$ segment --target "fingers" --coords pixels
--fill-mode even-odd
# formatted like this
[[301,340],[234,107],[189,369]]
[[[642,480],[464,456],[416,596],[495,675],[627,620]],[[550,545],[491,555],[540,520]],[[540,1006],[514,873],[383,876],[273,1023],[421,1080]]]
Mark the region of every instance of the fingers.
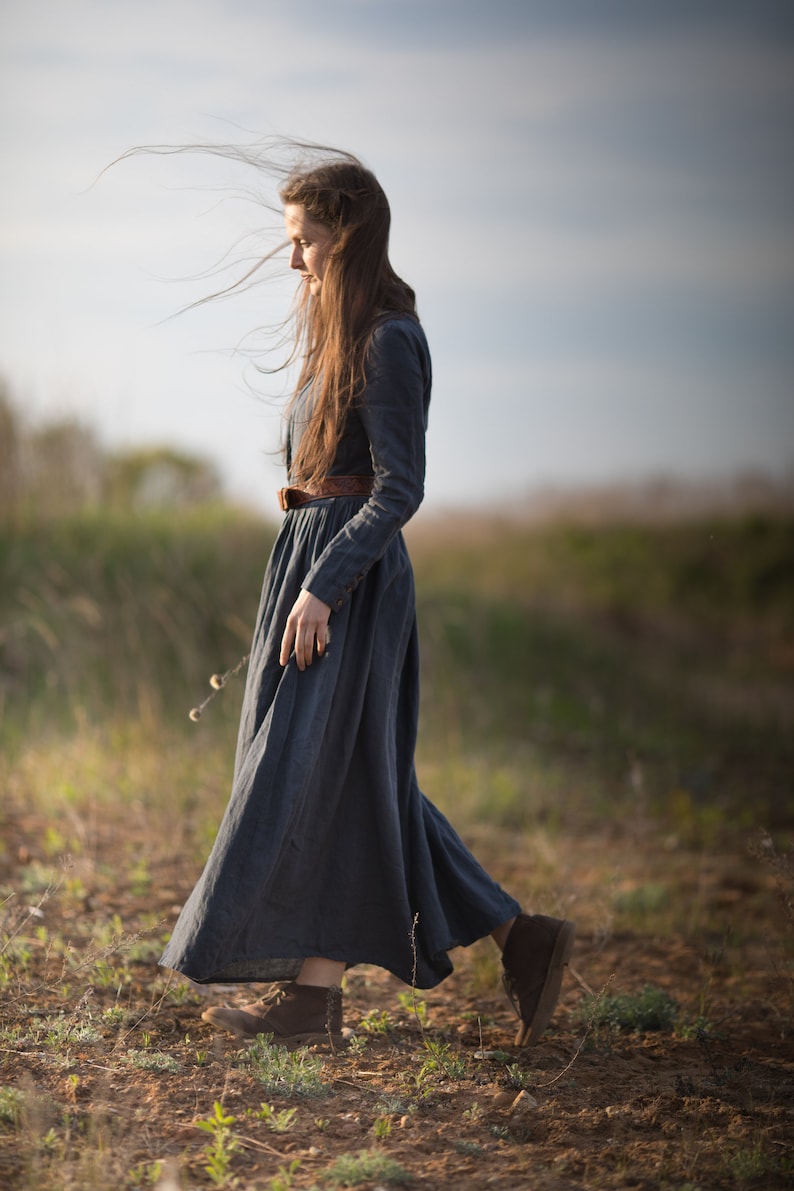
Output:
[[315,640],[315,634],[309,629],[299,629],[295,636],[295,644],[294,648],[296,664],[301,671],[312,664]]
[[[298,626],[292,635],[294,646],[295,659],[299,670],[303,671],[306,667],[312,664],[316,642],[318,656],[322,656],[325,650],[325,638],[320,636],[320,632],[309,627]],[[289,660],[290,651],[282,643],[282,666]]]
[[281,666],[285,666],[289,659],[295,638],[295,629],[292,623],[292,618],[290,617],[287,622],[281,643],[279,661]]
[[280,665],[286,665],[293,650],[297,667],[302,671],[313,662],[315,646],[319,657],[326,652],[329,637],[328,622],[331,610],[329,606],[304,590],[297,599],[287,620],[280,648]]

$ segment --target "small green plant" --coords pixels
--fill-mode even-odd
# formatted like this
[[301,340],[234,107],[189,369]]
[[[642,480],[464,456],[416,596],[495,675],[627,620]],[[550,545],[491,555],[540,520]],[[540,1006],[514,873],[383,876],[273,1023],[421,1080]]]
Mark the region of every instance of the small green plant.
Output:
[[518,1128],[507,1125],[493,1125],[490,1129],[491,1134],[498,1139],[519,1145],[523,1145],[530,1141],[533,1133],[527,1128],[522,1127]]
[[773,1175],[791,1175],[794,1171],[794,1162],[783,1156],[779,1156],[770,1151],[760,1139],[750,1148],[737,1150],[724,1159],[724,1164],[728,1172],[739,1186],[755,1185],[761,1180]]
[[171,1056],[159,1051],[131,1049],[127,1051],[126,1061],[139,1069],[174,1074],[180,1072],[180,1064]]
[[186,982],[181,982],[170,987],[167,991],[167,998],[180,1006],[193,1003],[198,1004],[200,1000],[200,996],[190,984]]
[[131,979],[131,974],[126,967],[115,967],[104,958],[100,958],[94,963],[91,973],[91,981],[96,988],[120,988]]
[[23,941],[18,939],[10,940],[6,939],[3,944],[2,953],[5,961],[4,970],[7,977],[13,974],[26,971],[32,957],[32,952],[29,946]]
[[300,1166],[300,1159],[294,1159],[288,1167],[279,1166],[276,1176],[275,1174],[266,1185],[267,1191],[288,1191],[293,1185],[295,1175]]
[[142,1162],[138,1164],[129,1171],[129,1179],[133,1187],[153,1187],[158,1183],[163,1170],[163,1164],[162,1160],[156,1160],[151,1162]]
[[317,1128],[322,1132],[326,1132],[330,1125],[330,1120],[327,1118],[318,1118],[320,1117],[314,1119],[314,1123]]
[[650,1032],[670,1032],[674,1027],[678,1013],[677,1003],[662,989],[647,985],[638,994],[615,994],[588,1001],[580,1011],[580,1021],[591,1024],[596,1031],[645,1033]]
[[144,856],[139,858],[136,864],[129,874],[130,886],[130,891],[133,896],[142,896],[149,892],[152,881],[148,858]]
[[378,1098],[376,1105],[377,1110],[380,1114],[392,1116],[397,1115],[403,1115],[413,1111],[415,1106],[396,1095],[384,1095]]
[[275,1045],[270,1036],[259,1035],[245,1051],[241,1052],[239,1061],[249,1067],[262,1084],[267,1094],[276,1094],[307,1097],[324,1095],[328,1090],[322,1080],[323,1062],[318,1056],[310,1054],[306,1047],[290,1052],[286,1047]]
[[364,1183],[377,1181],[381,1183],[407,1183],[412,1176],[398,1163],[378,1149],[361,1150],[358,1155],[346,1154],[340,1156],[327,1171],[320,1173],[320,1181],[333,1187],[352,1187]]
[[713,1028],[713,1024],[702,1014],[696,1017],[693,1021],[689,1022],[678,1023],[676,1030],[677,1036],[686,1039],[694,1039],[699,1041],[704,1036],[708,1038],[720,1039],[724,1036]]
[[55,826],[50,825],[45,829],[42,840],[42,847],[46,856],[50,859],[54,859],[65,853],[71,851],[64,837]]
[[361,1018],[360,1025],[365,1032],[372,1035],[385,1035],[391,1031],[393,1027],[388,1013],[384,1010],[377,1010],[373,1009]]
[[506,1065],[506,1074],[509,1087],[518,1091],[525,1090],[534,1086],[537,1081],[535,1074],[522,1069],[518,1063],[514,1063]]
[[102,1022],[111,1027],[122,1024],[126,1016],[126,1011],[120,1006],[113,1006],[105,1009],[102,1013]]
[[229,1185],[231,1179],[229,1168],[232,1157],[239,1148],[239,1143],[231,1127],[237,1122],[234,1116],[226,1115],[220,1102],[216,1101],[214,1105],[214,1114],[210,1118],[195,1120],[194,1125],[212,1136],[204,1151],[206,1162],[204,1168],[213,1183],[220,1188]]
[[45,1019],[44,1025],[46,1032],[44,1039],[44,1045],[49,1047],[58,1048],[75,1044],[84,1045],[94,1044],[101,1041],[101,1035],[96,1028],[85,1022],[79,1022],[63,1015]]
[[67,876],[63,882],[64,895],[78,903],[84,904],[88,896],[89,892],[85,884],[81,878],[76,876]]
[[372,1131],[377,1140],[383,1140],[389,1137],[392,1129],[392,1124],[390,1118],[385,1115],[380,1115],[375,1120],[373,1124]]
[[16,1127],[19,1123],[24,1102],[23,1092],[11,1086],[1,1086],[0,1091],[0,1121]]
[[41,1138],[41,1149],[48,1154],[53,1155],[60,1154],[62,1159],[65,1146],[64,1142],[58,1135],[55,1128],[51,1127]]
[[455,1054],[447,1042],[425,1038],[424,1045],[427,1056],[420,1070],[419,1079],[423,1080],[426,1076],[440,1074],[451,1080],[458,1080],[464,1077],[466,1073],[466,1059],[461,1055]]
[[267,1102],[262,1102],[260,1110],[256,1115],[267,1124],[272,1131],[278,1133],[285,1133],[292,1129],[296,1123],[297,1108],[292,1108],[276,1111]]
[[145,963],[156,962],[163,949],[162,939],[156,938],[137,938],[130,945],[128,951],[129,960],[136,963]]

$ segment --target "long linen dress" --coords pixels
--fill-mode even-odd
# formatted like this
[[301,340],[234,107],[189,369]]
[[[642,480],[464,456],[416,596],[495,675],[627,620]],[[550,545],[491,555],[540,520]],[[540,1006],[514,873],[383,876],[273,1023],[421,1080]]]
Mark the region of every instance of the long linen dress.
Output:
[[[414,765],[419,692],[418,649],[413,574],[401,531],[423,497],[426,422],[431,382],[430,356],[420,323],[407,316],[395,316],[378,325],[368,352],[364,393],[350,414],[331,474],[374,476],[372,497],[327,497],[286,513],[266,571],[243,703],[231,797],[203,873],[183,909],[160,963],[200,983],[287,980],[295,978],[305,957],[378,965],[420,988],[432,988],[452,971],[448,950],[471,943],[519,912],[520,906],[487,875],[446,820],[418,788]],[[278,662],[285,621],[302,587],[332,607],[329,650],[301,673],[292,658],[284,668]],[[288,459],[298,442],[305,415],[297,405],[288,432]]]

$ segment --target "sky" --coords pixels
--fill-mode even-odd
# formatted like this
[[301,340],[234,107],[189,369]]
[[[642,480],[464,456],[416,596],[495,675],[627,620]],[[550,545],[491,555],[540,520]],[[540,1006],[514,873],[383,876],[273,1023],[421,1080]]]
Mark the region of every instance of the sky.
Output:
[[391,201],[393,266],[415,289],[433,357],[434,387],[428,442],[427,506],[495,507],[547,484],[564,487],[668,477],[720,479],[751,470],[779,477],[794,472],[794,10],[788,0],[399,0],[2,0],[0,21],[0,376],[32,420],[74,416],[94,428],[108,448],[160,443],[214,459],[234,497],[274,514],[282,404],[288,377],[262,375],[244,349],[249,333],[284,316],[296,286],[283,256],[268,281],[240,298],[176,314],[214,287],[207,273],[229,250],[241,260],[251,235],[279,233],[274,216],[245,196],[265,182],[212,156],[137,156],[101,171],[132,145],[248,144],[264,137],[293,136],[351,150],[375,170]]

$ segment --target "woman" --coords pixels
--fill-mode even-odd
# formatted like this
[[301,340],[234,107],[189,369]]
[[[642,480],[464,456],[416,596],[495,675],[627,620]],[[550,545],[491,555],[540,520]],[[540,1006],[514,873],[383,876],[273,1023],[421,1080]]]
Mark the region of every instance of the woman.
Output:
[[431,384],[430,358],[411,289],[395,274],[388,260],[389,206],[376,177],[351,155],[330,152],[290,174],[280,191],[291,252],[290,266],[301,278],[295,345],[303,367],[287,417],[286,460],[290,484],[279,494],[286,514],[266,571],[243,705],[231,798],[204,872],[183,910],[160,963],[200,982],[280,982],[272,997],[238,1008],[210,1007],[202,1018],[241,1037],[267,1033],[289,1045],[343,1037],[341,980],[347,965],[378,964],[420,989],[435,986],[453,970],[447,951],[491,934],[503,952],[504,983],[521,1019],[515,1044],[533,1043],[551,1018],[573,942],[572,922],[528,914],[486,874],[444,818],[418,790],[414,767],[418,698],[418,652],[412,571],[401,533],[423,496],[425,431]]

